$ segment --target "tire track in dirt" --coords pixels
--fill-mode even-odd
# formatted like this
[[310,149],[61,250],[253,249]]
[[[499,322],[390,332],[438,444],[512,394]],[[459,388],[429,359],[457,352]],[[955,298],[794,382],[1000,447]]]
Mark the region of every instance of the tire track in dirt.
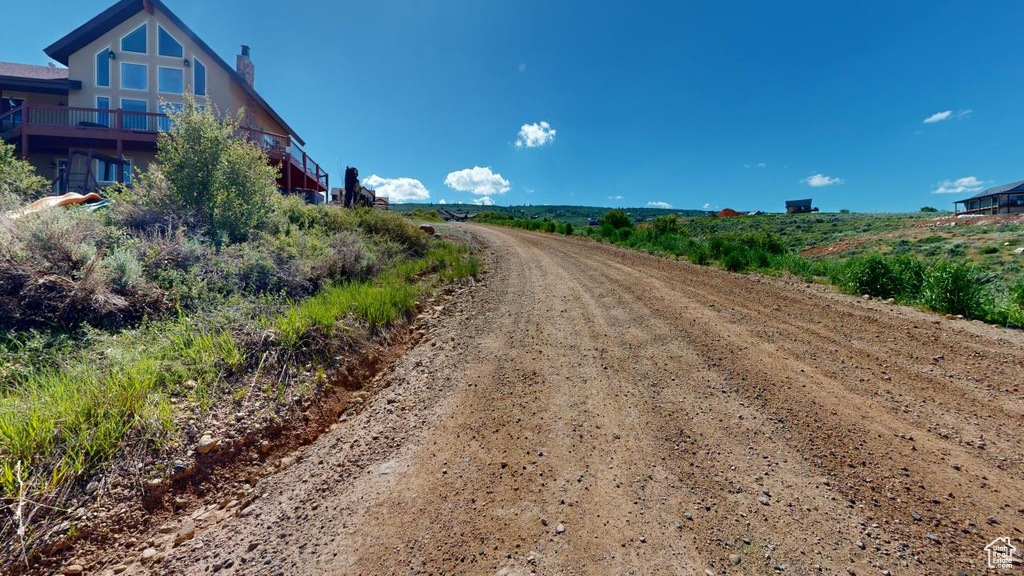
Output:
[[978,573],[984,570],[984,544],[998,536],[1024,536],[1022,441],[1024,338],[1020,334],[856,299],[781,280],[732,275],[581,240],[507,229],[467,226],[487,248],[488,278],[452,314],[434,321],[425,340],[383,376],[386,388],[360,413],[296,455],[297,461],[259,483],[263,496],[241,515],[202,533],[151,570],[158,573],[318,574],[693,574],[835,573],[882,574]]

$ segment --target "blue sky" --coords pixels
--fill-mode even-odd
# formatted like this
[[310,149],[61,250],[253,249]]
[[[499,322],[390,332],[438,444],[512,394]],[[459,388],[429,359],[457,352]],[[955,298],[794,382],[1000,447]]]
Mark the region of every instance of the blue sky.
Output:
[[[363,178],[398,197],[428,194],[431,201],[632,206],[665,203],[674,207],[782,210],[784,200],[811,196],[822,210],[893,211],[932,205],[942,208],[984,186],[1024,179],[1020,143],[1024,82],[1018,24],[1024,17],[1024,3],[805,1],[602,2],[462,0],[313,0],[279,3],[232,0],[165,0],[171,8],[230,63],[242,42],[252,46],[257,88],[307,141],[307,150],[341,183],[344,165],[357,165]],[[5,28],[0,60],[44,64],[43,48],[112,3],[61,0],[45,8],[21,1],[4,7],[5,18],[19,25]]]

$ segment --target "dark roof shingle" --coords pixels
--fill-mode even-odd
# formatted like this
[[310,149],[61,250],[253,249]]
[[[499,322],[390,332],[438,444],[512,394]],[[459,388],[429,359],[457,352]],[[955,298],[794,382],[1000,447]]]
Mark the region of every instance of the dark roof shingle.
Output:
[[1013,183],[997,186],[978,193],[966,199],[956,202],[960,203],[967,201],[986,197],[994,195],[1012,192],[1024,191],[1024,180]]

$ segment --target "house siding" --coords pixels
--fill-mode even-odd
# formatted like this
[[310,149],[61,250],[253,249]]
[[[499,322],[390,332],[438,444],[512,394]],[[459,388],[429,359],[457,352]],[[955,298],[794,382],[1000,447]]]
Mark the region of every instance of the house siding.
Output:
[[[193,79],[194,68],[191,64],[196,56],[205,65],[207,74],[206,84],[207,96],[198,98],[199,102],[211,105],[220,113],[233,115],[246,106],[247,126],[285,135],[286,130],[269,116],[260,106],[250,102],[246,93],[222,67],[216,63],[215,57],[199,47],[165,15],[155,8],[153,15],[143,10],[123,22],[69,57],[69,78],[82,82],[82,89],[70,92],[68,106],[94,108],[98,96],[109,97],[113,108],[120,108],[121,99],[146,100],[149,112],[157,112],[161,103],[183,103],[183,95],[159,93],[158,88],[158,67],[178,68],[184,70],[184,92],[194,92]],[[147,91],[140,91],[121,88],[121,63],[147,64]],[[120,42],[122,37],[133,31],[143,23],[147,23],[147,55],[121,51]],[[96,54],[108,46],[116,54],[111,63],[109,87],[96,86]],[[183,58],[159,56],[158,51],[158,26],[162,27],[183,46]],[[191,66],[183,66],[186,59]]]

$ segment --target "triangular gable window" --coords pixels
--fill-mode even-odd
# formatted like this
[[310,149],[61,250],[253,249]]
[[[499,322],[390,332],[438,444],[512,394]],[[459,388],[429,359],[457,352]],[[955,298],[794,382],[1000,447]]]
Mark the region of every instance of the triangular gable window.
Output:
[[162,56],[179,58],[183,58],[183,45],[176,40],[162,26],[158,26],[158,54]]
[[125,52],[130,52],[143,54],[147,54],[147,31],[148,27],[146,23],[143,24],[125,36],[121,40],[121,50]]

